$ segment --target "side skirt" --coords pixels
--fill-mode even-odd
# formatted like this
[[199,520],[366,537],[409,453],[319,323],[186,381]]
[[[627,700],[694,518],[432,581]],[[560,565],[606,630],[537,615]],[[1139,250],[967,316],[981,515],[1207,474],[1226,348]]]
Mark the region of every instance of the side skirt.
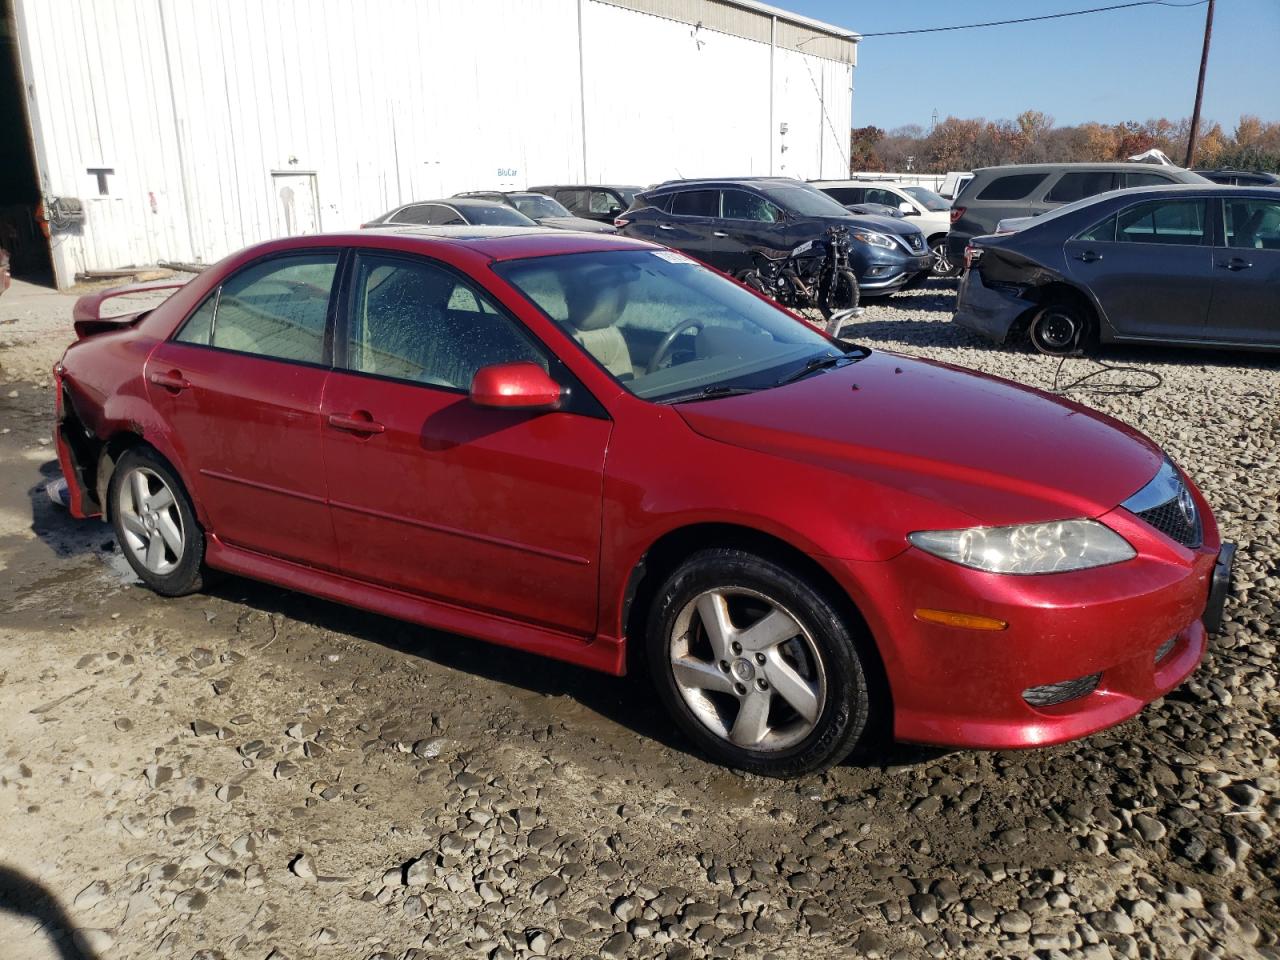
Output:
[[619,638],[598,637],[590,639],[467,609],[271,557],[225,544],[212,534],[207,536],[206,561],[210,567],[416,624],[522,650],[619,676],[625,673],[624,646]]

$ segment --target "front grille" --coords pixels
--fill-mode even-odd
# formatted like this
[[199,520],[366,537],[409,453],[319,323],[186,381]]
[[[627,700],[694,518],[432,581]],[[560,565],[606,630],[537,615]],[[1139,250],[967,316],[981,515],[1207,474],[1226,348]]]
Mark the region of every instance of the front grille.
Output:
[[1161,645],[1156,651],[1154,655],[1154,662],[1158,663],[1164,659],[1172,650],[1176,644],[1179,636],[1175,634]]
[[907,240],[909,246],[916,251],[923,251],[924,247],[924,239],[922,234],[917,233],[913,235],[908,235]]
[[1053,706],[1086,696],[1095,690],[1101,678],[1101,672],[1092,675],[1030,688],[1023,691],[1022,697],[1030,705],[1036,707]]
[[1202,538],[1198,512],[1192,509],[1190,520],[1179,503],[1179,497],[1175,498],[1136,514],[1140,518],[1159,531],[1182,545],[1191,548],[1200,547]]

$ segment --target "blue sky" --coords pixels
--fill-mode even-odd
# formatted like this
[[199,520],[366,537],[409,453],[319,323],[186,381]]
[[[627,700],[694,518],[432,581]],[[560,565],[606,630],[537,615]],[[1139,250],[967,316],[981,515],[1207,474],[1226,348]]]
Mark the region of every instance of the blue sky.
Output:
[[[1043,110],[1063,126],[1087,121],[1116,122],[1162,116],[1175,120],[1192,112],[1206,7],[1177,8],[1149,6],[1042,22],[912,36],[867,38],[861,43],[854,78],[853,125],[892,128],[914,122],[927,128],[932,114],[1011,119],[1026,108]],[[1220,121],[1228,133],[1243,112],[1280,121],[1280,0],[1219,0],[1216,8],[1203,111],[1205,118]],[[1102,6],[1117,0],[916,0],[770,0],[777,6],[864,33],[1007,19]]]

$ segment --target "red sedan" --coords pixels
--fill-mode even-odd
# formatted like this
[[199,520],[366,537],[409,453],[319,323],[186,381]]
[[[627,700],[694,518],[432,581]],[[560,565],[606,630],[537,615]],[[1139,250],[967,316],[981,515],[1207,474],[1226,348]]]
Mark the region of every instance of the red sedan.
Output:
[[216,264],[149,313],[102,319],[100,293],[77,304],[77,339],[57,367],[57,446],[75,516],[106,515],[134,571],[152,589],[169,597],[199,589],[207,570],[227,571],[615,674],[643,661],[675,721],[704,752],[732,766],[784,777],[826,767],[875,736],[985,748],[1038,746],[1081,736],[1128,718],[1194,670],[1224,604],[1231,556],[1197,487],[1139,432],[1075,404],[970,371],[837,343],[720,274],[670,250],[623,238],[509,228],[414,228],[286,239],[256,246]]

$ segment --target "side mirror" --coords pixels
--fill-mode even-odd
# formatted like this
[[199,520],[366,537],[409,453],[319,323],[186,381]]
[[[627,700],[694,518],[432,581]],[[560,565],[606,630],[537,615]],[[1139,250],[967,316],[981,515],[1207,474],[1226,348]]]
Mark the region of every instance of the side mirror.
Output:
[[472,403],[482,407],[533,410],[555,410],[562,400],[562,389],[541,366],[528,360],[484,366],[475,372],[468,397]]
[[611,217],[615,217],[624,212],[623,208],[615,204],[609,207],[608,214]]
[[918,213],[914,206],[908,202],[903,201],[898,204],[898,210],[906,216],[918,215]]

